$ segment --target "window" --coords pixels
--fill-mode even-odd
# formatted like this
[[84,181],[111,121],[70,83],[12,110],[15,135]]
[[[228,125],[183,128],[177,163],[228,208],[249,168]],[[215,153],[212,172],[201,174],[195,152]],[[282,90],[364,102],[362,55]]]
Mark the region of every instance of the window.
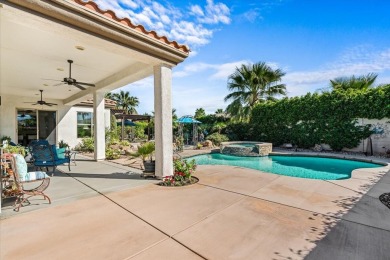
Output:
[[93,129],[93,113],[91,112],[77,112],[77,138],[92,137]]

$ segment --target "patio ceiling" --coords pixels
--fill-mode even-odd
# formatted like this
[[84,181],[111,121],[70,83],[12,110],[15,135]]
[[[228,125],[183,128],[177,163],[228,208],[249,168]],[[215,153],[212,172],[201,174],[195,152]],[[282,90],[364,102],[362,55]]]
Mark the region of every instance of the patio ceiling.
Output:
[[[29,10],[27,13],[25,9],[12,4],[0,7],[1,22],[0,33],[0,94],[37,98],[39,88],[44,90],[44,99],[62,100],[66,104],[71,105],[91,97],[94,90],[110,91],[153,74],[153,66],[161,63],[161,59],[143,53],[138,50],[90,32],[86,32],[84,28],[78,28],[71,24]],[[93,83],[97,87],[82,91],[73,86],[64,85],[56,86],[61,80],[69,75],[68,59],[73,60],[72,71],[72,77],[82,82]],[[78,12],[87,14],[95,19],[107,22],[108,18],[80,7],[70,1],[53,1],[76,8]],[[50,6],[52,14],[60,13],[61,9],[51,3],[42,3]],[[121,23],[114,26],[124,27]],[[80,50],[80,46],[85,50]],[[69,13],[70,16],[75,13]]]

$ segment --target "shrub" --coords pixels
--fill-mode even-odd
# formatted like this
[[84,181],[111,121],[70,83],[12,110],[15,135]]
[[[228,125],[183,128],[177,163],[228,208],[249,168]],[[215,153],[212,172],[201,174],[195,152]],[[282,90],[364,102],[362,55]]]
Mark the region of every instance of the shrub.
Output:
[[75,150],[79,151],[88,152],[93,152],[94,150],[94,139],[90,137],[87,137],[82,139],[80,144],[76,145]]
[[124,141],[120,141],[119,144],[119,145],[124,146],[128,146],[126,147],[130,146],[130,142],[126,140],[122,140]]
[[114,149],[110,148],[106,148],[106,152],[105,155],[107,160],[112,160],[120,158],[121,153],[120,152],[119,150]]
[[165,186],[182,186],[190,184],[195,182],[193,181],[192,175],[196,168],[196,163],[194,159],[189,161],[180,159],[175,159],[173,162],[174,169],[174,173],[172,176],[168,176],[164,177],[163,181],[159,183],[160,185]]
[[138,139],[147,139],[147,135],[145,133],[146,128],[147,130],[148,124],[147,122],[137,122],[135,127],[133,127],[134,131],[134,137]]
[[226,135],[228,136],[229,140],[235,140],[240,141],[251,140],[252,134],[252,129],[250,124],[246,122],[236,122],[234,123],[229,123],[226,128]]
[[390,85],[386,85],[366,90],[349,90],[341,92],[340,91],[320,94],[313,94],[309,93],[304,96],[299,97],[287,98],[274,102],[266,102],[256,105],[252,112],[249,131],[244,129],[241,132],[238,127],[230,131],[228,126],[229,135],[234,134],[239,135],[243,132],[249,132],[252,140],[258,141],[271,142],[276,146],[285,143],[291,143],[304,148],[308,148],[312,147],[316,144],[324,143],[328,144],[335,150],[340,150],[344,148],[353,148],[357,146],[361,140],[366,138],[372,133],[368,130],[369,125],[362,127],[356,123],[356,118],[381,119],[385,117],[390,117]]
[[223,142],[229,141],[229,139],[226,135],[217,133],[213,133],[213,134],[207,136],[207,140],[211,140],[212,141],[214,145],[218,146]]
[[116,128],[112,129],[106,129],[105,135],[105,139],[107,144],[117,144],[119,142],[119,138],[118,129]]

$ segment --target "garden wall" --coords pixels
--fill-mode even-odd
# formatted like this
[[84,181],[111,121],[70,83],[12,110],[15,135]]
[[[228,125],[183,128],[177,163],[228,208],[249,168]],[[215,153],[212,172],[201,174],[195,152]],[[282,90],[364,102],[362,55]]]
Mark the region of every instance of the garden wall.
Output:
[[[372,146],[372,150],[374,154],[380,154],[385,152],[385,147],[390,150],[390,118],[385,118],[380,120],[374,119],[358,119],[358,123],[362,125],[371,124],[371,129],[374,129],[375,133],[370,135]],[[343,150],[361,152],[371,151],[370,140],[368,138],[363,141],[356,147],[351,149],[345,148]]]

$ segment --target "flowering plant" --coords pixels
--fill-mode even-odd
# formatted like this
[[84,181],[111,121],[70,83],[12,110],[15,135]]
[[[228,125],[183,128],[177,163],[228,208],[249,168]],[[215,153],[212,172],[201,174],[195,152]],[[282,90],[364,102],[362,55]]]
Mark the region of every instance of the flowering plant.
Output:
[[189,161],[180,159],[175,159],[173,162],[174,170],[174,174],[171,176],[166,176],[160,184],[164,186],[181,186],[194,183],[194,181],[192,177],[192,173],[195,171],[196,167],[196,163],[194,159]]

